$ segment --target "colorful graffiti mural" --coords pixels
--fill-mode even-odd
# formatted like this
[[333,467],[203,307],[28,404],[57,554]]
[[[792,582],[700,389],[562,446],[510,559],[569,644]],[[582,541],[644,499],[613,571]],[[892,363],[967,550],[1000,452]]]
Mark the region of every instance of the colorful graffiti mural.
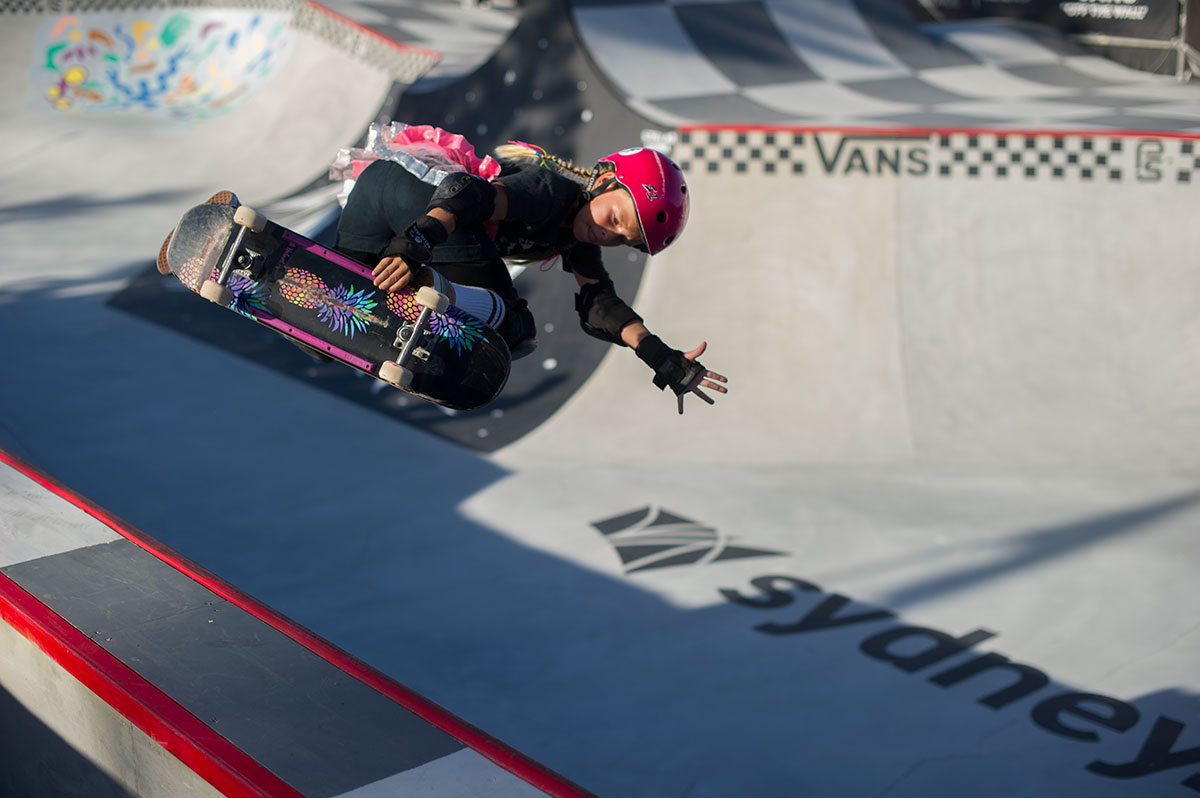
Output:
[[36,74],[50,107],[65,112],[143,111],[190,119],[218,115],[247,97],[279,62],[288,41],[289,14],[281,12],[180,10],[147,14],[117,13],[62,16],[50,21],[36,51],[42,60]]

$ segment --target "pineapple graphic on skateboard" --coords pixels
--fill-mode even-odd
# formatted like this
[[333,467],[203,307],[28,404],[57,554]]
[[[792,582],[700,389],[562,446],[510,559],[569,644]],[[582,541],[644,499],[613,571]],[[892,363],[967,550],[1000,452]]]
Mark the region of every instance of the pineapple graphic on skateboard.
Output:
[[464,411],[485,406],[499,395],[507,380],[512,359],[503,338],[479,320],[449,303],[446,297],[428,286],[385,293],[374,286],[371,268],[312,241],[245,206],[237,206],[232,194],[225,191],[186,212],[159,252],[158,271],[175,275],[184,285],[202,297],[249,318],[315,352],[380,379],[401,390],[447,408]]

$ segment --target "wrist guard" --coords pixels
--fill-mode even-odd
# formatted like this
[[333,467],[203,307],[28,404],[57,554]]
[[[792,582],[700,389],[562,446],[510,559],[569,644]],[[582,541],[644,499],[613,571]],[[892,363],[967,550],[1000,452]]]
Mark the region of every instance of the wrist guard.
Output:
[[423,216],[408,227],[403,235],[394,237],[379,257],[400,256],[413,267],[428,263],[432,257],[432,248],[448,240],[448,235],[443,225],[431,216]]
[[439,184],[433,194],[428,207],[443,209],[454,216],[457,225],[473,226],[488,221],[495,213],[495,188],[485,179],[463,172],[457,172],[447,176]]
[[705,372],[705,368],[697,361],[687,359],[681,351],[669,348],[658,336],[650,335],[640,342],[635,352],[639,358],[654,370],[655,374],[653,382],[660,390],[670,387],[677,396],[683,394],[689,390],[696,377]]

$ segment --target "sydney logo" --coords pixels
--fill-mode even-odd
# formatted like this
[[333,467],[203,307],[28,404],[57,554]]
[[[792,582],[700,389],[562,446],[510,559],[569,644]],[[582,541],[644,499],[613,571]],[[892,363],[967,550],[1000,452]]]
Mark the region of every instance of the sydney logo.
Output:
[[713,528],[662,509],[649,506],[606,519],[592,522],[592,526],[605,536],[620,558],[626,574],[653,569],[693,565],[699,566],[724,561],[754,557],[779,556],[785,552],[754,548],[734,543],[732,538]]

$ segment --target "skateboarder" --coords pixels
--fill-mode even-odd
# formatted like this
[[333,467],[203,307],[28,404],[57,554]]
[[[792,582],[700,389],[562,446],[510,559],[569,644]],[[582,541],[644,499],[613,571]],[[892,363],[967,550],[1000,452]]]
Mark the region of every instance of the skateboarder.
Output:
[[526,302],[517,295],[503,257],[545,260],[561,254],[563,269],[574,276],[579,286],[575,301],[583,330],[596,338],[632,349],[654,372],[654,385],[674,391],[682,414],[684,396],[692,392],[711,405],[713,401],[703,389],[725,393],[725,377],[706,369],[697,359],[707,348],[704,342],[687,353],[672,348],[650,332],[641,317],[617,296],[602,260],[600,247],[628,245],[653,255],[675,242],[687,221],[689,198],[681,170],[667,157],[650,149],[634,148],[603,157],[591,170],[580,169],[534,145],[514,142],[497,149],[500,172],[492,181],[462,171],[449,174],[435,189],[394,160],[374,160],[360,174],[348,198],[339,225],[337,249],[365,263],[375,263],[375,285],[384,290],[398,290],[410,284],[432,285],[450,297],[451,302],[499,331],[517,357],[531,352],[536,344],[534,321]]

